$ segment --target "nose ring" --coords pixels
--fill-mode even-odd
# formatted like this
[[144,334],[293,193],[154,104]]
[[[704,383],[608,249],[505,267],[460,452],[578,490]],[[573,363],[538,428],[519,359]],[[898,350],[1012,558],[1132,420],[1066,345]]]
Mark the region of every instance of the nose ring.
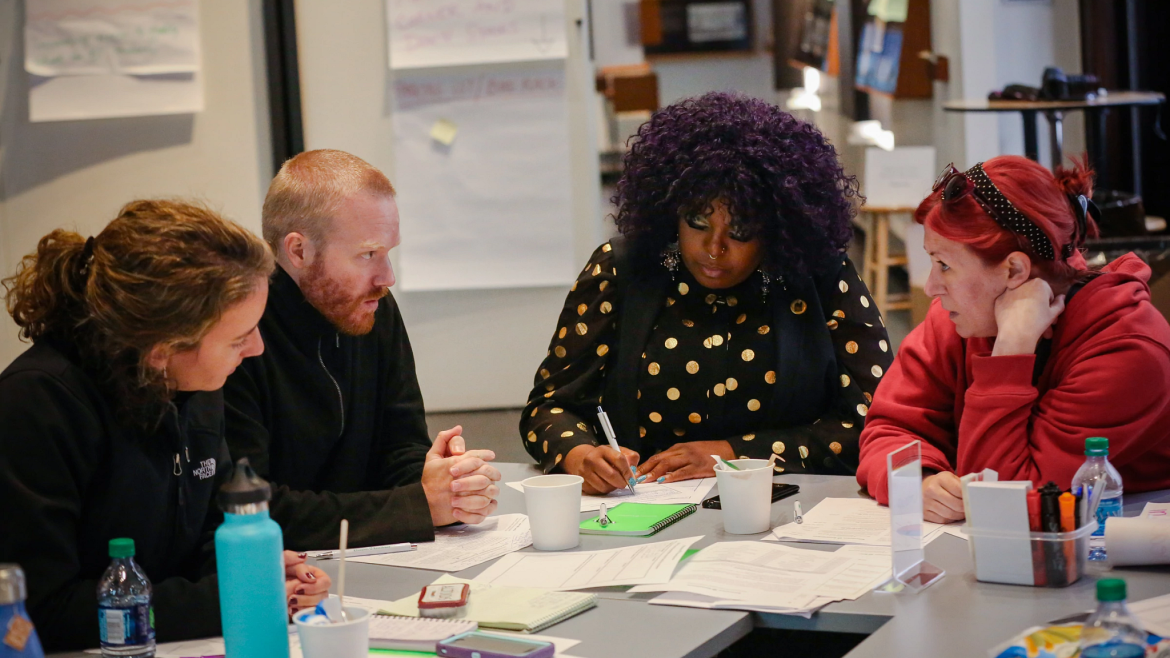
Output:
[[715,260],[717,257],[713,255],[709,254],[708,255],[711,260]]

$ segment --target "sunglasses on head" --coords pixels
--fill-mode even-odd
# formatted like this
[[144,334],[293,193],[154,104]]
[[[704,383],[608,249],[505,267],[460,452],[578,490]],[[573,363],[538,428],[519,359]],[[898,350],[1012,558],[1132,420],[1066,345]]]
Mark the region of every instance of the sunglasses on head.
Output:
[[[994,184],[983,169],[982,163],[978,163],[965,172],[960,172],[952,164],[947,165],[938,176],[932,188],[932,193],[941,193],[941,202],[948,203],[969,194],[988,215],[1002,228],[1027,239],[1036,254],[1048,260],[1057,260],[1056,253],[1052,243],[1046,234],[1011,203]],[[1073,247],[1071,243],[1062,250],[1062,255],[1065,259],[1070,255]]]

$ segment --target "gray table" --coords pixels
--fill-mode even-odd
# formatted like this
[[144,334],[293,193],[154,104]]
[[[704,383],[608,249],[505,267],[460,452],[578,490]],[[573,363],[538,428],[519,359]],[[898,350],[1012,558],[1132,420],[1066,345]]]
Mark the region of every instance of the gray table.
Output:
[[[966,541],[947,534],[926,547],[927,559],[948,572],[943,580],[919,594],[867,594],[856,600],[831,604],[807,619],[792,616],[647,605],[654,594],[627,594],[622,587],[598,590],[599,606],[542,632],[550,635],[582,640],[570,653],[585,658],[709,658],[749,633],[754,627],[865,634],[869,636],[848,655],[853,658],[907,656],[985,656],[988,649],[1025,628],[1095,608],[1095,580],[1104,573],[1127,579],[1131,601],[1170,593],[1170,568],[1097,570],[1068,588],[1052,589],[977,583]],[[438,577],[438,572],[349,563],[347,592],[360,597],[393,600],[414,594]],[[694,549],[718,542],[762,537],[724,534],[718,511],[703,509],[649,539],[583,535],[578,550],[593,550],[704,534]],[[772,505],[772,526],[792,521],[792,501],[799,500],[807,511],[825,497],[852,497],[862,495],[852,477],[801,475],[784,475],[775,480],[800,485],[801,494]],[[501,487],[499,513],[524,512],[523,495],[508,487]],[[1126,496],[1126,515],[1137,515],[1146,501],[1170,501],[1170,492]],[[518,464],[499,464],[505,483],[538,474],[534,467]],[[485,564],[455,574],[466,579],[476,576],[489,565]],[[317,565],[336,577],[337,561],[321,561]],[[789,544],[802,548],[836,550],[836,546]]]
[[[587,658],[709,657],[746,635],[754,627],[869,634],[849,655],[853,658],[938,655],[942,646],[947,656],[985,656],[988,649],[1027,627],[1091,609],[1095,606],[1095,581],[1103,571],[1097,570],[1074,585],[1057,590],[976,582],[966,540],[946,535],[927,546],[927,560],[947,570],[946,578],[919,594],[867,594],[857,600],[831,604],[807,620],[794,616],[653,606],[644,603],[655,594],[627,594],[621,587],[599,590],[599,607],[551,628],[544,633],[583,640],[570,653]],[[354,563],[349,566],[349,591],[359,597],[394,599],[413,594],[437,577],[438,573]],[[702,510],[655,535],[653,539],[583,535],[578,550],[594,550],[703,534],[695,549],[717,542],[761,537],[724,534],[718,510]],[[802,475],[784,475],[775,480],[799,485],[802,493],[773,505],[772,526],[792,521],[792,501],[799,500],[807,511],[824,497],[854,497],[862,494],[852,477]],[[1170,568],[1118,570],[1109,574],[1127,579],[1131,601],[1170,593]],[[524,512],[523,495],[508,487],[501,487],[499,513]],[[1136,515],[1147,500],[1170,500],[1170,492],[1127,496],[1126,514]],[[535,467],[517,464],[500,464],[506,483],[537,474]],[[455,574],[467,578],[473,577],[488,567],[484,564]],[[790,544],[802,548],[836,550],[836,546]],[[318,565],[335,575],[336,561],[324,561]]]

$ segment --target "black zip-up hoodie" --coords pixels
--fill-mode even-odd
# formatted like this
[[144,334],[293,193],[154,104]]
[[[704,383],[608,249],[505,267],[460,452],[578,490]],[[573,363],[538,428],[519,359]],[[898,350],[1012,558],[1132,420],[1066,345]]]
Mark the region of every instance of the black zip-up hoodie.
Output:
[[427,501],[420,482],[423,463],[430,444],[411,346],[395,301],[389,294],[379,303],[372,332],[362,336],[343,335],[306,300],[296,282],[279,266],[270,284],[266,309],[259,326],[266,348],[262,355],[246,359],[225,384],[227,441],[233,458],[247,457],[259,474],[271,481],[286,502],[296,501],[305,511],[305,525],[293,541],[286,535],[286,547],[296,550],[332,548],[338,541],[338,523],[325,523],[339,514],[350,520],[350,546],[364,546],[407,541],[433,541],[434,531]]
[[221,391],[182,394],[167,409],[160,425],[152,432],[118,422],[113,402],[67,347],[42,338],[0,374],[0,561],[21,564],[28,578],[28,609],[48,652],[98,646],[97,582],[109,564],[108,541],[121,536],[135,539],[136,559],[153,583],[157,635],[159,642],[221,634],[212,534],[222,519],[212,495],[230,471],[223,433],[223,407]]

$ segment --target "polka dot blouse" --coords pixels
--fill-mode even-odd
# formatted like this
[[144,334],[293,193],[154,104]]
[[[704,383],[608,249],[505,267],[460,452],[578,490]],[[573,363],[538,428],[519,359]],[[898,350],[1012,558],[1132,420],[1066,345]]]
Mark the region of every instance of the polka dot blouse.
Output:
[[[703,288],[683,265],[678,268],[640,358],[637,403],[638,430],[644,443],[642,458],[683,441],[728,440],[738,456],[762,458],[777,454],[776,471],[851,474],[857,470],[858,440],[874,391],[892,359],[884,322],[848,259],[830,298],[820,300],[838,364],[840,387],[825,414],[812,425],[771,429],[767,425],[774,387],[785,375],[778,372],[772,303],[785,303],[790,313],[803,314],[812,308],[801,299],[791,300],[774,293],[765,298],[759,273],[733,288],[718,290]],[[616,277],[611,247],[608,243],[597,249],[569,293],[547,356],[538,371],[520,427],[526,449],[548,471],[553,470],[574,446],[605,443],[594,413],[604,388],[605,366],[611,345],[618,340]]]

